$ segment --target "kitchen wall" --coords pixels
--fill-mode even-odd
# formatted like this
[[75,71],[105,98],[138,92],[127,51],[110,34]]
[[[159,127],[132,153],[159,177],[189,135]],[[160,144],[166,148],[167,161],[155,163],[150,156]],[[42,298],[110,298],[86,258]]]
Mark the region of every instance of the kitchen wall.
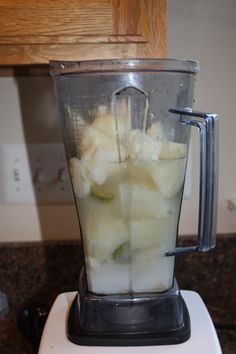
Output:
[[[26,143],[28,148],[32,144],[62,143],[61,134],[57,118],[57,111],[52,80],[50,77],[29,77],[21,78],[17,77],[15,78],[0,78],[0,144],[22,144]],[[69,194],[69,203],[42,205],[38,205],[31,203],[21,204],[7,203],[3,203],[0,192],[0,241],[13,241],[18,240],[27,241],[31,240],[66,239],[70,239],[77,238],[79,233],[75,209],[72,198]],[[1,181],[4,177],[3,166],[0,166]]]
[[[236,99],[236,73],[235,69],[236,57],[236,47],[235,43],[236,33],[236,2],[232,0],[168,0],[168,57],[186,58],[200,61],[200,72],[197,77],[195,109],[218,113],[220,119],[219,164],[219,191],[218,232],[236,232],[236,212],[230,212],[227,208],[227,198],[236,198],[236,160],[235,156],[236,146],[235,134],[236,130],[236,124],[234,103]],[[190,233],[196,229],[197,199],[197,192],[196,187],[198,176],[198,170],[196,164],[199,149],[196,134],[194,134],[192,148],[192,197],[184,202],[181,224],[181,232]]]
[[[236,61],[236,2],[232,0],[168,0],[168,56],[172,58],[192,59],[200,62],[201,70],[197,77],[195,109],[214,112],[220,115],[220,144],[219,195],[218,232],[236,232],[236,214],[227,210],[227,199],[236,197],[236,169],[235,162],[236,140],[234,136],[236,129],[236,120],[234,116],[234,103],[236,99],[236,91],[235,87],[236,77],[235,65]],[[51,79],[46,77],[8,78],[1,77],[0,82],[0,144],[32,144],[57,143],[61,142],[60,130],[58,126],[54,93]],[[68,239],[77,238],[79,233],[75,210],[72,201],[66,204],[46,205],[4,203],[0,195],[0,241],[29,240]],[[199,153],[198,134],[193,131],[192,140],[192,179],[191,198],[184,200],[180,226],[180,234],[195,234],[197,230],[198,198],[198,157]]]

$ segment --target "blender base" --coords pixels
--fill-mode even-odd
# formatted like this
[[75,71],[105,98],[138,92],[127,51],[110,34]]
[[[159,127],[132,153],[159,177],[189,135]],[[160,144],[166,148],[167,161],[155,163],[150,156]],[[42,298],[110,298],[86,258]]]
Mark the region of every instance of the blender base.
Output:
[[168,331],[155,331],[144,333],[140,332],[132,333],[129,332],[112,334],[96,333],[85,331],[80,327],[79,322],[78,294],[73,301],[69,312],[67,330],[67,335],[69,340],[75,344],[79,345],[88,346],[112,346],[116,347],[121,346],[130,346],[165,345],[177,344],[182,343],[188,340],[190,336],[190,320],[188,310],[184,301],[182,299],[183,313],[183,326],[179,329]]
[[80,275],[79,288],[79,296],[75,299],[69,312],[67,333],[69,340],[78,345],[109,346],[131,346],[175,344],[182,343],[189,339],[190,335],[190,321],[188,311],[183,299],[178,285],[175,278],[172,287],[166,291],[157,293],[153,292],[146,292],[130,294],[126,293],[97,295],[87,290],[84,271],[82,270]]
[[140,346],[118,347],[81,346],[73,343],[68,340],[66,330],[66,324],[69,310],[77,292],[60,294],[55,301],[47,320],[43,333],[38,354],[113,354],[161,354],[165,353],[178,354],[210,354],[222,354],[221,348],[219,342],[215,329],[209,314],[201,298],[197,293],[190,291],[181,291],[182,296],[187,306],[191,320],[191,335],[188,341],[181,344],[157,346]]

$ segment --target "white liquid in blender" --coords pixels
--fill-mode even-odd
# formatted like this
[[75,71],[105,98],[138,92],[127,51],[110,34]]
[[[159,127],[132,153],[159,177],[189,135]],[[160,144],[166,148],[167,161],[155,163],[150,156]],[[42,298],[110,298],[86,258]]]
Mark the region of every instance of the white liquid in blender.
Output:
[[[164,291],[172,287],[174,266],[174,257],[166,256],[166,252],[174,250],[176,242],[177,227],[183,187],[186,163],[186,144],[168,141],[165,136],[165,130],[161,122],[153,123],[146,131],[138,129],[131,129],[131,115],[130,106],[122,102],[118,105],[119,113],[116,117],[103,106],[98,107],[96,116],[90,125],[86,125],[80,116],[81,127],[74,126],[79,134],[80,138],[76,147],[79,158],[73,157],[70,161],[70,171],[81,225],[83,242],[88,290],[98,294],[107,294],[158,291]],[[148,102],[146,102],[144,118],[144,128],[146,124]]]
[[[109,163],[103,166],[106,176],[105,180],[102,184],[95,183],[91,184],[89,193],[84,193],[76,198],[82,230],[86,265],[86,273],[89,290],[95,293],[102,294],[153,291],[165,291],[171,287],[173,280],[174,257],[165,256],[166,252],[175,249],[178,218],[184,178],[186,158],[178,158],[173,160],[143,161],[133,161],[129,160],[119,163]],[[78,182],[76,178],[76,168],[72,172],[73,189],[78,190]],[[89,161],[86,165],[86,171],[93,171],[94,166]],[[79,178],[81,179],[81,170]]]

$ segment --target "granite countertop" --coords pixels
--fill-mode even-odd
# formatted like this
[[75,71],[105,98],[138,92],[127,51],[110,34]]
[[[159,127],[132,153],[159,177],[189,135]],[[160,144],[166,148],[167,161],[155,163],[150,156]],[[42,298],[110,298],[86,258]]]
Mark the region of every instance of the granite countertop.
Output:
[[[176,274],[179,284],[182,289],[193,290],[199,293],[207,307],[216,328],[217,332],[222,348],[223,354],[234,354],[236,351],[236,282],[235,278],[236,270],[236,235],[219,235],[217,239],[217,244],[216,248],[207,253],[197,253],[178,257],[176,264]],[[191,238],[183,238],[181,242],[181,246],[193,245]]]
[[[17,315],[22,305],[28,301],[40,302],[50,307],[59,293],[76,290],[78,286],[78,278],[82,263],[82,255],[80,242],[73,241],[61,242],[51,242],[9,243],[0,244],[0,290],[8,294],[10,313],[4,317],[0,317],[0,354],[32,354],[36,352],[32,345],[23,337],[16,324]],[[179,256],[176,261],[176,274],[180,287],[184,289],[197,291],[203,299],[211,315],[217,330],[224,354],[234,354],[236,346],[236,284],[235,280],[236,262],[236,235],[219,235],[217,242],[217,247],[206,255],[202,253]],[[193,237],[185,237],[180,239],[180,245],[193,244]]]

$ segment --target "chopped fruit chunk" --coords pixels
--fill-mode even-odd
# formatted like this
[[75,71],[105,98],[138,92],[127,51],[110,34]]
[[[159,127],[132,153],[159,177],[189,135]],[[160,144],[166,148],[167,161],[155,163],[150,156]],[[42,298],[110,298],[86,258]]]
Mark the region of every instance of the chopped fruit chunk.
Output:
[[186,159],[178,159],[176,160],[165,161],[161,161],[156,165],[152,165],[149,170],[154,182],[159,189],[161,193],[164,197],[169,197],[173,196],[180,190],[183,185],[185,173],[185,169]]
[[186,144],[183,144],[175,142],[168,141],[167,137],[165,137],[165,133],[164,128],[161,122],[160,121],[156,123],[154,123],[148,128],[146,133],[150,138],[154,139],[160,143],[159,154],[159,159],[166,160],[171,160],[186,157],[187,149],[187,148]]
[[80,219],[86,265],[86,272],[88,287],[91,292],[106,294],[123,293],[135,291],[163,291],[169,289],[173,281],[173,275],[174,257],[166,257],[165,253],[175,248],[176,238],[186,165],[187,145],[174,142],[174,133],[172,141],[168,141],[172,129],[168,125],[160,122],[154,123],[145,131],[141,129],[131,129],[131,114],[129,101],[121,98],[121,102],[116,103],[114,115],[109,107],[101,106],[90,112],[92,122],[88,126],[76,112],[67,111],[71,115],[76,115],[79,127],[75,123],[74,132],[75,144],[73,148],[77,156],[70,159],[70,171]]
[[187,156],[186,155],[187,151],[186,144],[182,144],[173,142],[166,142],[168,141],[162,143],[162,145],[160,155],[160,159],[163,160],[173,160],[182,158]]
[[170,228],[171,222],[171,217],[155,219],[151,219],[145,218],[137,220],[133,219],[130,223],[131,237],[131,250],[140,249],[144,249],[152,246],[160,248],[163,242],[162,240],[168,237],[168,233]]
[[113,195],[115,194],[106,190],[106,187],[99,185],[95,184],[91,186],[91,195],[102,201],[109,201],[113,199],[115,195]]
[[159,141],[162,141],[164,138],[164,130],[163,126],[160,121],[156,123],[154,123],[148,128],[146,133],[147,133],[148,136]]
[[156,190],[156,186],[148,170],[149,163],[145,163],[141,161],[134,161],[133,163],[129,163],[128,166],[128,177],[129,183],[133,185],[134,186],[139,186],[141,190],[143,189]]
[[160,143],[154,139],[150,137],[138,129],[131,131],[129,141],[129,156],[131,160],[158,161],[161,147]]
[[140,217],[140,218],[144,217],[151,218],[159,218],[168,216],[170,212],[167,204],[165,200],[159,191],[146,190],[135,187],[133,187],[131,191],[131,198],[130,215],[136,218]]
[[90,126],[84,129],[81,139],[80,150],[81,159],[83,160],[90,161],[96,158],[96,154],[99,148],[102,148],[104,151],[104,155],[105,161],[114,162],[119,162],[119,153],[118,148],[116,142],[108,136],[104,134],[100,131]]
[[86,238],[86,243],[85,248],[87,248],[87,255],[85,256],[90,256],[94,258],[98,261],[102,262],[112,257],[113,252],[119,247],[126,242],[127,242],[128,238],[127,229],[123,221],[114,217],[113,219],[105,218],[102,220],[96,220],[87,226]]
[[90,186],[92,183],[103,184],[106,179],[106,170],[104,165],[98,161],[91,163],[86,161],[80,160],[75,157],[75,158],[70,159],[70,170],[72,181],[73,186],[75,194],[79,197],[82,197],[90,193]]
[[131,128],[130,124],[130,119],[127,105],[125,101],[121,102],[117,106],[117,118],[112,113],[107,110],[105,106],[100,106],[97,108],[97,112],[96,116],[91,125],[94,128],[110,138],[115,141],[119,138],[121,143],[123,138],[128,136]]
[[130,260],[130,253],[129,246],[128,242],[125,242],[125,243],[121,245],[113,252],[112,257],[117,263],[122,263],[120,264],[128,263]]
[[72,183],[73,185],[74,192],[78,197],[82,197],[88,194],[90,190],[90,186],[89,181],[87,177],[88,173],[86,166],[86,164],[75,157],[71,159],[70,160],[70,165],[69,165]]

